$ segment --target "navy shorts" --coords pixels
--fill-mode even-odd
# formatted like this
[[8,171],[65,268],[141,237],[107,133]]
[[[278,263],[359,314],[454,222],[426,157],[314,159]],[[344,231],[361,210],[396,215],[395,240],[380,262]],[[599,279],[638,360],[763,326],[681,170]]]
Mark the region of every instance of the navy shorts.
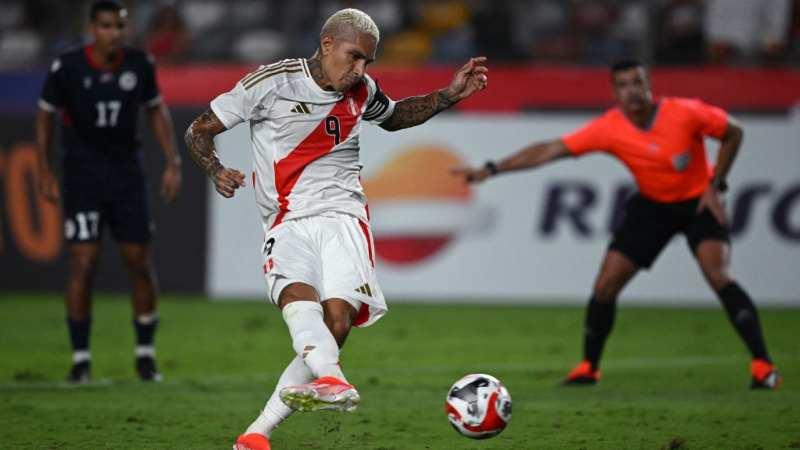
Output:
[[706,240],[716,240],[730,242],[729,230],[718,221],[707,208],[700,213],[695,212],[700,198],[672,203],[657,202],[636,194],[627,203],[623,220],[616,230],[609,248],[621,252],[642,268],[649,268],[674,235],[680,233],[685,234],[690,250],[694,254],[700,243]]
[[147,182],[139,157],[107,158],[102,155],[94,158],[65,158],[63,168],[63,181],[62,192],[64,211],[64,231],[66,240],[73,243],[97,241],[101,239],[105,228],[109,228],[114,239],[121,242],[145,243],[151,240],[154,229],[149,209],[147,190]]

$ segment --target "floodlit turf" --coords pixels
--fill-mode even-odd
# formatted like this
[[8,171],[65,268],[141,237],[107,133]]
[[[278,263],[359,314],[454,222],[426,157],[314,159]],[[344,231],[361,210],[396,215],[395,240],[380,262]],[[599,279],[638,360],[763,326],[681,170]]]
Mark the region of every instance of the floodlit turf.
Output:
[[[591,388],[563,388],[555,385],[578,358],[583,310],[576,308],[396,305],[375,327],[353,331],[341,359],[346,373],[362,394],[362,405],[356,413],[310,413],[293,417],[273,435],[273,449],[662,449],[771,449],[800,448],[800,310],[768,310],[761,312],[769,344],[787,382],[778,392],[749,392],[748,357],[720,310],[630,309],[623,304],[607,351],[602,385]],[[292,354],[284,324],[275,308],[261,303],[209,303],[197,298],[163,298],[157,355],[166,380],[158,385],[138,383],[133,372],[131,313],[124,296],[97,296],[92,341],[94,383],[86,387],[70,387],[61,382],[68,369],[69,356],[62,304],[56,296],[13,295],[0,293],[0,448],[227,449],[257,413]],[[506,383],[513,398],[513,418],[506,432],[488,441],[473,441],[455,434],[443,414],[443,398],[452,381],[468,372],[488,372]]]

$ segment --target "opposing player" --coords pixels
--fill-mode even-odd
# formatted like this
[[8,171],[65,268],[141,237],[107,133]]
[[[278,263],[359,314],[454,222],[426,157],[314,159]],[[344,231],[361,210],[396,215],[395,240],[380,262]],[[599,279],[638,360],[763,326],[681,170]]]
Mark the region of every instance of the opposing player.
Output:
[[[629,61],[616,64],[611,69],[612,87],[619,105],[580,129],[559,139],[533,144],[498,162],[489,161],[482,168],[455,168],[454,173],[472,182],[480,182],[493,175],[535,167],[565,157],[582,155],[592,151],[604,151],[621,160],[633,174],[640,191],[627,202],[625,218],[615,232],[597,278],[587,308],[584,333],[584,359],[565,379],[566,384],[594,384],[600,379],[599,362],[603,346],[613,326],[618,295],[640,269],[648,269],[673,236],[679,233],[686,235],[689,246],[707,282],[716,293],[736,330],[752,354],[752,388],[777,388],[782,380],[768,355],[756,308],[749,296],[730,274],[730,241],[722,199],[727,186],[726,179],[742,141],[743,131],[738,122],[724,111],[697,100],[666,97],[654,101],[647,71],[639,62]],[[703,138],[709,135],[721,142],[715,171],[708,164]]]
[[388,311],[374,272],[374,252],[366,200],[360,181],[359,130],[363,119],[391,131],[418,125],[487,85],[485,58],[474,58],[457,71],[449,87],[429,94],[393,102],[366,73],[367,66],[374,61],[379,30],[368,14],[349,8],[334,13],[323,25],[317,52],[310,59],[289,59],[262,67],[242,78],[232,90],[212,100],[210,109],[192,123],[185,136],[192,157],[208,175],[221,195],[230,197],[245,184],[245,174],[223,166],[217,156],[212,137],[243,122],[250,123],[254,172],[251,179],[262,218],[265,237],[262,249],[268,298],[282,310],[296,356],[280,377],[276,388],[260,415],[236,441],[235,449],[269,449],[268,435],[294,410],[355,410],[360,400],[358,392],[346,379],[338,362],[339,352],[352,326],[369,326]]
[[[94,40],[93,44],[61,55],[52,64],[43,88],[36,117],[36,133],[39,161],[38,190],[45,199],[56,203],[63,196],[65,238],[68,243],[69,271],[66,289],[67,322],[73,351],[73,365],[68,377],[69,382],[81,383],[89,380],[91,359],[89,347],[93,279],[96,271],[103,229],[108,226],[117,242],[132,285],[133,320],[136,335],[135,362],[137,372],[142,380],[151,381],[161,379],[155,361],[154,336],[158,321],[156,311],[156,282],[150,245],[152,224],[148,206],[146,183],[137,136],[137,120],[142,106],[167,162],[161,180],[163,196],[169,203],[176,197],[181,185],[181,160],[176,148],[173,128],[169,113],[159,94],[153,64],[144,52],[122,46],[127,11],[114,1],[97,1],[90,9],[90,30]],[[59,110],[62,118],[62,158],[63,190],[59,185],[52,166],[52,143],[55,115]]]

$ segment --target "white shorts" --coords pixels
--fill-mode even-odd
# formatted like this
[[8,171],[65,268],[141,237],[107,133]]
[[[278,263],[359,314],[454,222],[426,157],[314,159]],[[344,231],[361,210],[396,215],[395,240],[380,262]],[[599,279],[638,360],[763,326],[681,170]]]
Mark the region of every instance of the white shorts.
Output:
[[378,284],[374,268],[374,248],[369,225],[348,214],[329,212],[318,215],[285,221],[267,231],[262,251],[264,263],[263,268],[267,285],[267,298],[276,304],[283,289],[293,283],[305,283],[315,288],[322,301],[335,298],[347,301],[359,312],[354,325],[362,327],[371,325],[388,311],[383,294]]

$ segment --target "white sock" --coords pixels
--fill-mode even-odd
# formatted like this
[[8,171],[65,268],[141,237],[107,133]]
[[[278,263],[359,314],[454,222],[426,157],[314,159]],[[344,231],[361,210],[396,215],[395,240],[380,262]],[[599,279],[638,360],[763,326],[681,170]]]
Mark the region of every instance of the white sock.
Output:
[[150,345],[137,345],[134,350],[135,355],[137,358],[144,357],[149,357],[154,358],[156,353],[154,346]]
[[293,410],[284,404],[279,397],[279,393],[282,388],[288,386],[306,383],[313,380],[314,376],[308,367],[298,355],[290,363],[284,371],[279,379],[275,389],[262,411],[252,424],[248,427],[245,433],[258,433],[269,437],[274,429],[284,420],[292,414]]
[[89,350],[78,350],[73,352],[72,358],[74,364],[78,364],[84,362],[91,362],[91,354]]
[[339,348],[332,334],[324,323],[322,306],[318,303],[313,301],[294,301],[284,307],[282,313],[292,339],[293,347],[296,353],[306,364],[315,378],[330,376],[346,381],[338,363],[339,353]]

